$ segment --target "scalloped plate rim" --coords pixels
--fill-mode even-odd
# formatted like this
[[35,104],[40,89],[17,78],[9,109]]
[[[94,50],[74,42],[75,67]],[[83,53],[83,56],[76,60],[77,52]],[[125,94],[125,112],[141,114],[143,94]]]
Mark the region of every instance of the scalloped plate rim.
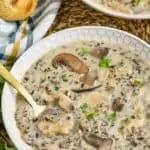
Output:
[[[32,57],[32,55],[38,55],[40,56],[35,56],[40,58],[45,54],[51,49],[51,45],[49,42],[50,40],[52,44],[52,39],[54,40],[60,38],[60,41],[63,34],[67,36],[68,38],[69,33],[73,31],[86,30],[89,32],[90,30],[94,29],[95,31],[99,30],[104,31],[118,32],[122,35],[130,37],[132,39],[136,40],[136,42],[140,42],[143,46],[146,46],[146,49],[150,50],[150,45],[144,41],[137,37],[124,31],[108,27],[98,26],[83,26],[81,27],[77,27],[63,30],[55,33],[36,43],[25,52],[16,62],[12,68],[11,73],[17,78],[21,78],[18,80],[22,80],[21,79],[24,74],[21,70],[24,66],[29,66],[29,67],[39,59],[35,58]],[[9,136],[13,142],[16,146],[18,150],[29,150],[33,149],[29,147],[20,137],[20,132],[16,125],[14,114],[16,103],[15,98],[12,94],[12,91],[10,86],[6,83],[5,83],[2,95],[2,114],[5,127]],[[30,62],[26,63],[28,59],[29,58],[34,58],[31,60],[34,62]],[[9,102],[8,100],[9,98],[13,100],[14,101]],[[62,44],[55,44],[58,46]],[[25,72],[29,69],[25,69],[25,71],[23,72]],[[14,107],[10,107],[8,108],[9,105]],[[45,49],[46,46],[49,49]],[[12,126],[14,130],[12,130]],[[88,35],[91,36],[91,34]],[[79,35],[82,36],[84,35]],[[27,64],[29,63],[30,65]],[[13,118],[10,117],[12,116]],[[42,45],[42,49],[41,47]],[[37,48],[37,52],[36,50]]]

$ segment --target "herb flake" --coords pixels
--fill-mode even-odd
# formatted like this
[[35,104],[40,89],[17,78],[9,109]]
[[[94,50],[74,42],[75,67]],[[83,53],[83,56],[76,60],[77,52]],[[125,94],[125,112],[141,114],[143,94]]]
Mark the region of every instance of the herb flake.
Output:
[[115,121],[117,116],[116,112],[112,112],[114,113],[109,114],[108,119],[114,121]]
[[90,113],[86,116],[87,120],[92,120],[99,116],[99,112],[97,111],[93,111],[95,112]]
[[67,82],[68,81],[67,74],[65,72],[64,75],[63,73],[61,77],[64,82]]
[[136,5],[140,5],[139,4],[141,0],[134,0],[134,2]]
[[55,86],[54,89],[55,91],[59,91],[59,87],[57,86]]
[[81,48],[82,54],[82,55],[86,55],[89,54],[89,49],[85,47],[83,47]]
[[111,59],[105,58],[104,58],[100,60],[99,63],[99,67],[102,68],[110,68],[111,64]]
[[80,106],[80,107],[85,116],[87,120],[90,120],[88,121],[95,119],[98,115],[99,117],[99,111],[94,109],[90,108],[87,103],[85,103]]
[[80,107],[82,111],[86,111],[84,110],[88,108],[88,105],[89,104],[85,103],[80,106]]
[[134,85],[139,88],[142,88],[144,85],[144,83],[139,80],[134,80]]

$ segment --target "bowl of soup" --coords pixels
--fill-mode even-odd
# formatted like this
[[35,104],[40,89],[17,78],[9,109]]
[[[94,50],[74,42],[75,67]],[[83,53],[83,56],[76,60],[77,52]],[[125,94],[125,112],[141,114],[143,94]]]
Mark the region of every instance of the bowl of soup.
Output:
[[38,105],[48,105],[47,110],[39,117],[35,120],[33,110],[23,97],[17,93],[14,89],[7,84],[5,84],[2,97],[2,106],[3,118],[6,129],[11,139],[18,150],[97,150],[127,150],[131,149],[135,150],[139,149],[148,150],[150,147],[150,103],[149,99],[150,81],[150,46],[145,42],[131,34],[113,28],[89,26],[87,27],[80,27],[68,29],[58,32],[46,38],[32,46],[27,52],[20,57],[12,68],[11,72],[25,87],[32,96]]
[[118,18],[133,19],[150,19],[150,0],[81,0],[84,2],[95,9],[102,12],[107,14],[111,16],[120,17]]

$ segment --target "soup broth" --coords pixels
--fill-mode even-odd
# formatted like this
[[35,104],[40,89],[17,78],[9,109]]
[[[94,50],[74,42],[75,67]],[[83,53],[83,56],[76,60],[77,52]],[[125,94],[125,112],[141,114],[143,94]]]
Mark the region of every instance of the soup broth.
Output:
[[150,61],[147,59],[142,57],[140,53],[134,50],[129,50],[127,47],[116,44],[104,42],[90,41],[75,41],[71,43],[62,46],[50,51],[33,65],[26,73],[23,78],[22,83],[30,93],[35,101],[40,105],[48,105],[48,109],[40,117],[35,120],[32,108],[26,103],[22,97],[18,95],[17,100],[16,119],[17,125],[20,130],[21,136],[25,142],[36,150],[132,150],[150,150],[150,103]]

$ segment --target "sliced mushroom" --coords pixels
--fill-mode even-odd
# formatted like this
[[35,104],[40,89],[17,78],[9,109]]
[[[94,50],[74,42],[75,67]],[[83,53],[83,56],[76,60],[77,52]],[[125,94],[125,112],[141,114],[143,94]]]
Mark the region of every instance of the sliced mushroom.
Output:
[[107,56],[109,51],[108,48],[102,47],[97,47],[95,48],[91,51],[91,55],[94,57],[98,58],[102,58],[101,59]]
[[72,89],[73,92],[80,93],[85,92],[89,92],[101,87],[101,85],[97,85],[92,87],[86,88],[84,88]]
[[60,107],[67,111],[69,111],[71,105],[71,101],[69,97],[62,93],[61,94],[60,92],[59,97],[58,103]]
[[92,134],[87,135],[89,134],[84,134],[84,136],[83,137],[86,142],[90,145],[96,148],[101,148],[101,150],[105,150],[103,149],[107,150],[110,150],[113,143],[113,140],[110,138],[102,138]]
[[47,91],[43,93],[43,95],[46,101],[51,102],[57,101],[60,107],[65,110],[68,111],[69,111],[70,105],[71,105],[71,101],[69,97],[64,94],[66,91],[63,91],[59,93],[55,93],[50,90],[49,91],[47,87],[46,90]]
[[73,119],[71,117],[68,121],[68,116],[66,115],[62,118],[61,119],[61,120],[55,123],[54,123],[50,121],[41,120],[38,124],[38,128],[42,134],[47,135],[45,136],[59,135],[63,135],[68,134],[73,127],[74,125]]
[[96,92],[91,92],[93,93],[90,93],[86,95],[84,95],[82,99],[83,99],[83,102],[88,104],[91,108],[93,108],[99,105],[101,105],[107,102],[108,102],[108,100],[107,96],[104,95],[104,94]]
[[68,53],[62,53],[56,56],[55,57],[52,61],[52,64],[56,69],[58,65],[59,64],[61,63],[66,65],[68,66],[74,71],[80,74],[85,73],[89,72],[88,71],[88,68],[86,64],[76,56],[72,54]]
[[82,82],[86,84],[91,86],[91,84],[92,86],[97,78],[97,70],[93,70],[95,71],[89,71],[88,73],[84,74],[85,75],[81,77],[80,80]]
[[58,94],[51,91],[46,91],[48,90],[44,91],[42,95],[46,102],[48,103],[55,102],[53,101],[58,100]]

